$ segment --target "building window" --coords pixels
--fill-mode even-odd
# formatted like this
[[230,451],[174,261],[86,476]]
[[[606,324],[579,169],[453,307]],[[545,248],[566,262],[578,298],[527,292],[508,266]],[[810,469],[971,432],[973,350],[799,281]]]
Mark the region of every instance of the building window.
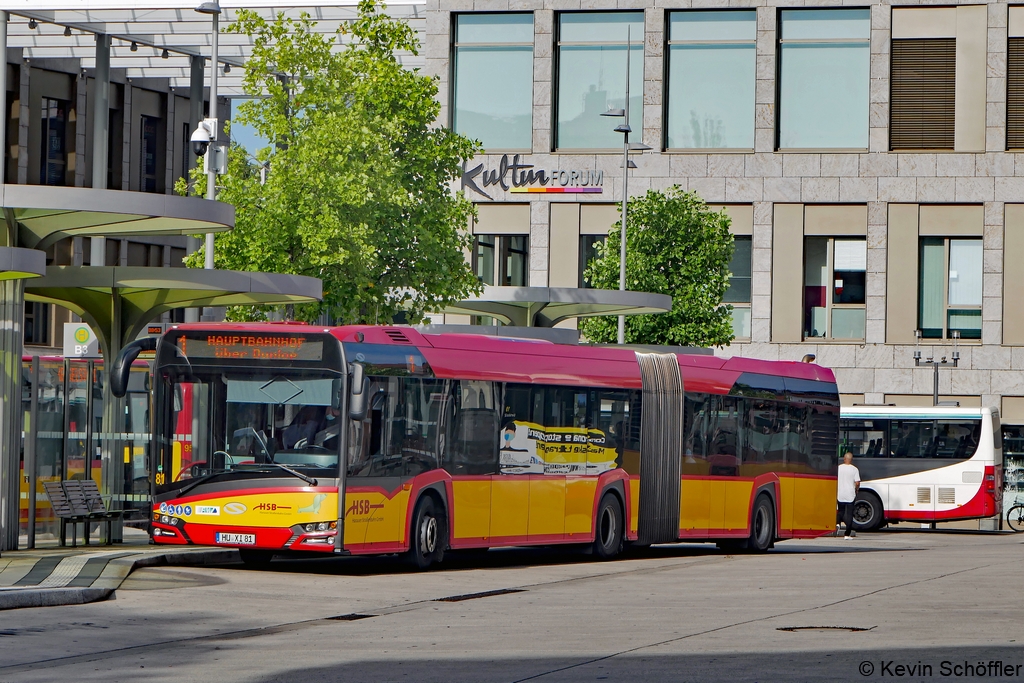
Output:
[[627,48],[630,56],[629,91],[629,124],[634,132],[634,140],[639,140],[642,129],[643,111],[644,12],[582,12],[560,14],[558,45],[557,147],[563,149],[622,149],[622,135],[613,130],[615,119],[600,117],[609,109],[625,107]]
[[158,156],[157,152],[159,137],[158,133],[160,118],[143,115],[141,119],[140,191],[153,193],[157,192]]
[[1008,42],[1007,65],[1007,148],[1012,149],[1024,149],[1024,37],[1009,37]]
[[843,340],[861,340],[865,338],[866,316],[865,304],[866,286],[866,241],[862,238],[842,238],[810,237],[805,240],[804,312],[804,337]]
[[751,274],[752,238],[748,236],[735,236],[734,241],[734,252],[729,267],[730,274],[729,281],[729,286],[723,298],[723,302],[732,305],[733,331],[736,339],[749,339],[751,335]]
[[983,248],[981,239],[922,238],[920,243],[919,326],[923,338],[951,338],[954,331],[958,331],[963,339],[981,339],[982,278],[983,268]]
[[826,9],[822,10],[785,10],[781,11],[780,70],[778,126],[779,147],[785,149],[866,149],[868,145],[870,54],[870,9]]
[[26,302],[24,320],[24,345],[50,345],[50,304],[37,302]]
[[187,182],[191,182],[190,167],[191,141],[191,126],[189,122],[182,125],[181,148],[182,152],[181,163],[181,175]]
[[754,149],[754,117],[756,66],[756,12],[752,10],[737,11],[698,11],[672,12],[669,16],[668,100],[667,107],[667,147],[679,149],[712,149],[725,148]]
[[452,113],[453,128],[457,133],[481,142],[486,150],[528,150],[532,149],[533,71],[533,54],[534,34],[532,14],[506,13],[502,14],[468,14],[456,16],[454,53]]
[[585,271],[590,262],[601,257],[601,255],[598,250],[599,245],[604,245],[607,239],[606,235],[585,234],[580,236],[579,251],[579,275],[578,288],[593,288],[592,283],[585,276]]
[[913,149],[954,149],[954,110],[956,47],[956,38],[931,38],[927,39],[893,39],[891,47],[891,113],[890,144],[892,150]]
[[475,242],[473,256],[473,270],[482,283],[486,285],[495,285],[495,262],[496,246],[500,241],[500,237],[491,235],[477,235]]
[[40,179],[40,184],[62,186],[66,184],[67,150],[67,125],[68,105],[66,101],[43,97],[41,101],[41,115],[42,121]]
[[475,240],[472,265],[474,271],[483,284],[505,286],[526,286],[528,281],[529,256],[528,235],[477,235]]
[[[123,109],[110,109],[108,119],[108,134],[107,139],[108,151],[107,182],[106,189],[114,189],[121,190],[123,186],[123,148],[124,126]],[[111,100],[113,100],[116,89],[111,83]]]

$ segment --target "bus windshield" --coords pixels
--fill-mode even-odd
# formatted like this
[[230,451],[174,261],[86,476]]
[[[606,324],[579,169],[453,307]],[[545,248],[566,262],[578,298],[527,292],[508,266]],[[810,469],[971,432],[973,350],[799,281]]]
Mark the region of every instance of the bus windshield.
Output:
[[336,377],[318,370],[268,369],[194,368],[191,372],[167,375],[164,387],[173,435],[170,449],[161,449],[171,457],[158,465],[158,478],[161,473],[166,484],[224,471],[281,471],[274,465],[282,465],[318,476],[336,476],[339,450],[339,412],[331,403],[340,386]]

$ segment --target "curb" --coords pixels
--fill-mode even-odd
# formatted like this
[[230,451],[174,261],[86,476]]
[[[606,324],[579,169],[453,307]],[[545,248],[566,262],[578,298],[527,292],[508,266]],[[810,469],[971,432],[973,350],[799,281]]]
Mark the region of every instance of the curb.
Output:
[[177,551],[161,552],[114,559],[108,562],[101,575],[88,587],[34,588],[30,587],[0,589],[0,611],[25,608],[74,605],[83,604],[109,599],[125,579],[137,568],[160,566],[204,566],[238,561],[237,550],[214,549],[185,552]]

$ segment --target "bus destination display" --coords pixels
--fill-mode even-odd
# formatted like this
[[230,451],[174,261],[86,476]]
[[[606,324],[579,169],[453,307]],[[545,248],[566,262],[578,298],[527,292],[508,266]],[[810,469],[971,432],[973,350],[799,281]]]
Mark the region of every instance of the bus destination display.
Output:
[[190,359],[302,361],[322,361],[323,351],[323,340],[310,339],[303,335],[275,336],[241,333],[217,333],[198,338],[179,336],[177,344],[183,355]]

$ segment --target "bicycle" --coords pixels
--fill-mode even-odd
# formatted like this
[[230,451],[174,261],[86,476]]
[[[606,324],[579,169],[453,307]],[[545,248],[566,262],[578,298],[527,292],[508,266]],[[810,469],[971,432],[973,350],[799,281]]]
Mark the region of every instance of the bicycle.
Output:
[[1015,532],[1020,532],[1024,531],[1024,503],[1020,497],[1017,497],[1012,505],[1006,513],[1006,520],[1009,527]]

